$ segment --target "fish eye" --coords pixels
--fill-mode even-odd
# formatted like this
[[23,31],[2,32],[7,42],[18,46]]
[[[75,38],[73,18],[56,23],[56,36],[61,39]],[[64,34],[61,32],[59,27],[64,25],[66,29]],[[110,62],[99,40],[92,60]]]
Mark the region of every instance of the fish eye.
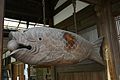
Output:
[[42,38],[39,38],[39,40],[42,40]]

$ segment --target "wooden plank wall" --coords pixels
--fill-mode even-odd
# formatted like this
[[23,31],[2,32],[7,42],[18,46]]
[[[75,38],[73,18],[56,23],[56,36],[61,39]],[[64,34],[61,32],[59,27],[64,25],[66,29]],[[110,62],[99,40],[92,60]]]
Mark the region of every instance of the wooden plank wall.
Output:
[[[103,66],[101,66],[95,63],[96,64],[80,65],[65,66],[59,67],[55,67],[55,80],[104,80],[106,79],[105,72],[105,68],[104,70]],[[78,32],[85,29],[90,27],[94,25],[96,25],[97,22],[95,21],[97,21],[94,9],[94,7],[95,6],[91,5],[87,7],[81,11],[76,14],[77,18],[77,22]],[[72,16],[67,19],[56,25],[57,28],[60,28],[74,32],[75,30],[74,24],[73,21],[73,16]]]
[[72,65],[58,66],[55,67],[55,79],[53,80],[105,80],[106,79],[105,74],[105,70],[104,66],[101,65],[96,63],[93,63],[89,64],[78,64]]
[[[93,5],[91,5],[81,11],[77,13],[77,23],[78,31],[79,31],[92,26],[93,25],[97,25],[95,24],[99,23],[98,26],[99,36],[104,36],[106,38],[105,40],[107,44],[103,45],[104,46],[103,53],[105,58],[105,53],[104,51],[106,46],[109,46],[109,51],[110,49],[109,55],[110,53],[109,61],[110,75],[111,80],[118,80],[120,79],[118,75],[120,74],[119,66],[120,60],[119,60],[120,55],[118,54],[119,52],[117,42],[117,38],[114,21],[113,17],[120,15],[120,5],[119,7],[120,1],[118,3],[110,4],[109,1],[107,0],[106,1],[103,0],[104,3],[103,4],[99,9],[98,12],[97,11],[95,12],[95,8],[96,9]],[[72,72],[67,71],[69,69],[67,66],[66,68],[64,67],[61,69],[60,70],[56,68],[56,79],[54,80],[105,80],[107,76],[107,71],[89,71],[85,71],[77,70],[75,65],[75,67],[72,67]],[[57,24],[56,27],[59,28],[65,29],[70,31],[74,30],[73,16],[72,16],[67,19]],[[89,79],[85,77],[89,77],[91,79]],[[109,67],[105,66],[106,69]],[[100,69],[98,68],[93,68],[96,69]],[[97,12],[97,15],[96,17],[96,13]],[[101,23],[98,22],[101,21]],[[108,1],[109,2],[105,2],[107,1]],[[103,33],[104,35],[102,35]],[[86,69],[88,69],[87,67]],[[93,70],[92,68],[91,70]],[[65,70],[66,72],[64,72]],[[77,71],[79,72],[76,72]],[[102,75],[103,74],[105,75]]]
[[[88,6],[84,9],[80,11],[77,13],[76,14],[77,20],[76,18],[77,27],[78,31],[79,31],[92,26],[96,24],[96,17],[94,9],[94,7],[95,6],[91,5],[89,6]],[[73,22],[74,19],[72,15],[71,17],[70,17],[65,20],[61,22],[54,26],[57,28],[59,28],[67,30],[74,32],[75,32],[74,20]]]
[[112,80],[118,80],[120,79],[119,74],[120,76],[120,58],[119,45],[117,31],[116,26],[114,20],[112,9],[112,5],[110,1],[108,0],[105,1],[103,0],[101,1],[101,5],[97,5],[96,8],[97,17],[98,19],[97,18],[98,24],[98,28],[99,34],[100,36],[104,36],[104,40],[102,48],[103,54],[106,61],[107,66],[104,67],[106,67],[108,71],[107,71],[109,75],[108,74],[108,78],[110,78]]
[[[94,6],[95,7],[94,5],[90,5],[88,6],[82,10],[77,13],[76,12],[77,20],[76,19],[77,23],[78,31],[79,31],[92,26],[96,24],[97,24],[97,20],[96,16],[97,18],[96,14]],[[56,28],[59,28],[72,31],[74,32],[75,30],[74,24],[73,19],[74,21],[73,15],[71,16],[67,19],[55,25]],[[114,3],[112,4],[112,8],[113,16],[115,16],[120,15],[120,5],[119,7],[120,3],[120,2],[116,2],[118,3]]]
[[104,76],[104,72],[100,71],[98,72],[79,72],[65,73],[59,73],[58,76],[57,80],[105,80]]
[[24,63],[16,63],[15,65],[15,63],[11,65],[13,66],[12,75],[13,75],[12,80],[17,80],[17,77],[19,77],[19,80],[24,80]]

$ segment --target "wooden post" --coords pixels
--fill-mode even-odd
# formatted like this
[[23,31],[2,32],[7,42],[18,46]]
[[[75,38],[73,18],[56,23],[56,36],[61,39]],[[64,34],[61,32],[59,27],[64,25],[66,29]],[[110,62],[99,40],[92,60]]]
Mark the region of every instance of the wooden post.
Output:
[[[49,15],[45,17],[48,17],[46,19],[47,23],[49,26],[50,27],[54,27],[54,23],[53,19],[54,13],[54,9],[53,2],[51,1],[47,1],[46,4],[47,6],[46,11],[47,9],[46,14],[47,14]],[[48,12],[49,12],[49,13],[48,14]]]
[[50,22],[48,23],[50,27],[54,27],[54,22],[53,17],[54,13],[53,15],[54,9],[51,5],[50,10],[49,17],[48,21]]
[[49,27],[54,27],[54,24],[53,17],[50,17],[49,20]]
[[51,66],[51,77],[52,79],[50,80],[55,80],[55,67],[53,66]]
[[4,15],[4,0],[0,0],[0,80],[2,80],[2,59],[3,45],[3,29]]
[[98,20],[98,27],[99,35],[104,37],[103,50],[104,60],[105,58],[106,64],[106,70],[110,69],[109,70],[109,74],[110,76],[111,77],[107,76],[108,80],[120,80],[120,56],[119,45],[117,37],[117,32],[114,20],[112,13],[112,8],[111,8],[112,6],[110,0],[101,0],[100,5],[96,5],[95,9],[97,14]]

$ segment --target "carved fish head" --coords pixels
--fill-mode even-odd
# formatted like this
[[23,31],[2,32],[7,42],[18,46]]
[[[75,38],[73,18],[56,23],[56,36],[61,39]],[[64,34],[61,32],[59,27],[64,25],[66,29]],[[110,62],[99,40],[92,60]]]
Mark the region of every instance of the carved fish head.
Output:
[[10,32],[9,36],[10,34],[10,39],[12,39],[8,42],[8,46],[7,44],[9,50],[12,51],[14,51],[18,49],[20,50],[21,49],[27,51],[31,51],[36,49],[33,49],[37,47],[38,49],[38,45],[41,49],[43,46],[44,45],[44,47],[47,43],[46,41],[46,44],[43,44],[45,43],[46,40],[49,39],[50,35],[49,37],[47,30],[49,29],[45,28],[33,28],[35,29],[31,29],[24,31],[22,31]]

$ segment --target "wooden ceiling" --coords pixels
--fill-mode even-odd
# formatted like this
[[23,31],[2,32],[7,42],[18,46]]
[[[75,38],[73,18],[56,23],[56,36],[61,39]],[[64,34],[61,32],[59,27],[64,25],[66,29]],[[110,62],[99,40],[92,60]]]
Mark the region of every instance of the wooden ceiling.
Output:
[[[31,22],[36,22],[43,23],[43,9],[42,0],[6,0],[5,3],[5,17],[10,18],[16,19],[23,20]],[[54,8],[58,1],[59,0],[45,0],[46,8],[46,23],[48,19],[52,16],[53,16]]]
[[[5,0],[5,17],[10,18],[21,20],[22,20],[26,21],[31,22],[43,23],[43,9],[42,0]],[[54,8],[59,0],[45,0],[46,7],[45,5],[46,11],[46,23],[49,24],[49,20],[54,18],[53,17],[53,16],[58,13],[61,9],[63,9],[68,5],[70,4],[72,0],[68,0],[65,4],[64,2],[65,6],[64,4],[61,8],[59,8],[56,10],[54,10]],[[100,0],[79,0],[82,1],[92,4],[99,4],[99,1],[102,1]],[[120,0],[111,0],[112,2],[116,2]]]
[[[42,0],[5,0],[5,17],[10,18],[21,20],[29,21],[30,22],[34,22],[43,23],[43,7]],[[46,13],[46,23],[49,23],[49,19],[53,17],[54,15],[60,11],[59,9],[59,8],[55,11],[54,8],[59,0],[44,0],[45,2],[46,7],[45,5]],[[95,0],[80,0],[82,1],[90,3],[89,2],[92,4],[96,4],[97,1]],[[61,9],[65,8],[67,5],[68,7],[69,3],[70,5],[72,0],[69,0],[65,3],[64,4],[66,5],[62,6],[63,8],[60,8]]]

